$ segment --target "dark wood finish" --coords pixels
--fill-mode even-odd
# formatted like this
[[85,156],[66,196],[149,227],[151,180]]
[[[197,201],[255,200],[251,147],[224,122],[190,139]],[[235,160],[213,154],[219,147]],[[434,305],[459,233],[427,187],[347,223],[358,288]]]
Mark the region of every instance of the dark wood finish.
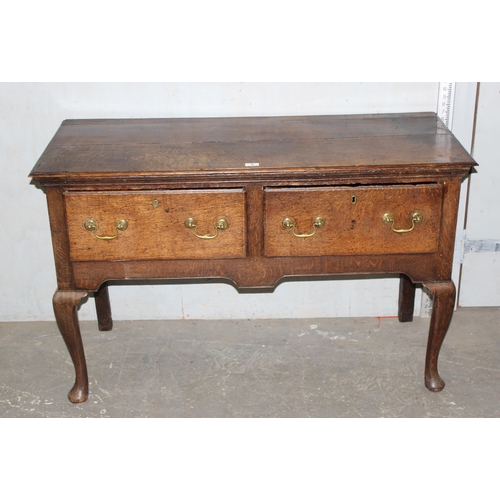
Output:
[[61,289],[71,289],[75,288],[74,277],[70,255],[68,233],[66,222],[66,207],[64,201],[64,192],[62,188],[56,187],[48,187],[46,191],[51,232],[56,272],[58,287]]
[[[111,312],[106,284],[109,280],[132,280],[178,278],[226,278],[240,288],[273,289],[284,277],[400,273],[399,320],[412,320],[415,284],[425,283],[435,296],[435,307],[431,322],[425,374],[426,387],[435,391],[445,387],[437,372],[437,357],[453,311],[451,274],[460,184],[476,164],[434,113],[295,117],[110,120],[65,120],[30,174],[46,189],[58,284],[54,300],[56,318],[75,365],[76,381],[69,400],[79,403],[87,398],[86,368],[75,308],[87,292],[95,292],[99,329],[112,328]],[[197,235],[215,236],[215,224],[221,216],[227,220],[229,228],[218,231],[215,239],[199,238],[183,224],[188,217],[195,218]],[[381,219],[388,211],[394,215],[394,229],[411,229],[413,212],[421,212],[425,217],[408,232],[396,232]],[[281,226],[284,217],[294,217],[296,235],[315,234],[302,239]],[[83,223],[91,218],[99,225],[95,233],[85,230]],[[323,216],[326,225],[313,231],[314,218]],[[116,221],[126,219],[128,226],[124,231],[116,230]],[[110,241],[95,238],[116,235]]]
[[113,326],[112,316],[109,295],[108,286],[105,282],[94,295],[95,302],[98,321],[98,327],[100,331],[111,331]]
[[[417,166],[431,172],[434,165],[462,165],[471,163],[470,157],[433,113],[338,116],[239,118],[215,118],[155,120],[70,120],[63,122],[60,131],[49,145],[36,167],[37,178],[45,177],[66,178],[85,175],[109,176],[122,180],[123,176],[148,177],[176,172],[198,176],[202,173],[239,173],[276,172],[304,170],[307,176],[311,168],[345,168],[349,173],[357,170],[366,171],[370,167]],[[245,163],[259,163],[258,167],[246,167]]]
[[87,296],[87,292],[79,291],[56,291],[53,298],[53,305],[56,318],[60,330],[66,344],[75,368],[75,383],[68,395],[69,400],[73,403],[78,403],[85,402],[88,397],[88,380],[87,369],[83,345],[80,332],[76,309],[82,299]]
[[410,322],[413,320],[415,297],[415,286],[409,277],[403,274],[400,277],[399,297],[398,306],[398,318],[400,322]]
[[439,375],[437,366],[439,353],[452,318],[456,293],[455,284],[451,280],[446,282],[424,283],[424,285],[434,297],[433,304],[433,308],[429,333],[425,367],[425,386],[431,391],[436,392],[440,391],[444,388],[445,384]]

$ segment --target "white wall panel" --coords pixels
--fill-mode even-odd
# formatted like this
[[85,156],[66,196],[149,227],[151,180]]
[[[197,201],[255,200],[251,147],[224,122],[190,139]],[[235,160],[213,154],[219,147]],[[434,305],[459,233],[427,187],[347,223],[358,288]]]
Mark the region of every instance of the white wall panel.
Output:
[[480,83],[473,154],[478,164],[477,173],[471,175],[466,230],[466,241],[465,250],[459,299],[459,306],[500,306],[500,162],[500,83]]
[[498,219],[500,212],[500,83],[480,83],[474,144],[474,158],[478,162],[477,173],[471,176],[470,195],[467,220],[467,238],[472,240],[479,239],[500,239],[500,223]]
[[500,306],[500,252],[490,252],[478,253],[473,252],[465,254],[462,272],[462,283],[459,300],[459,305],[465,307],[489,307]]
[[[0,87],[0,173],[0,208],[2,216],[2,227],[0,233],[0,321],[29,320],[53,320],[51,300],[56,284],[45,195],[29,183],[28,174],[62,121],[69,118],[165,117],[336,114],[436,111],[438,83],[125,83],[71,83],[13,84],[2,83]],[[110,290],[114,319],[235,318],[282,317],[361,316],[395,315],[397,311],[397,279],[362,279],[285,283],[279,286],[273,294],[238,294],[231,286],[218,283],[195,285],[118,286]],[[93,299],[81,306],[81,319],[95,318]]]

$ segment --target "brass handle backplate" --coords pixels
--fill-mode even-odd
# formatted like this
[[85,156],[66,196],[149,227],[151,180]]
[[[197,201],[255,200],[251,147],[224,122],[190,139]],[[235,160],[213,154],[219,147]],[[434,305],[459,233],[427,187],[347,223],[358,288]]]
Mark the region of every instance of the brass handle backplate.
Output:
[[93,233],[94,237],[101,240],[112,240],[118,237],[118,231],[125,231],[128,227],[128,222],[125,220],[120,220],[116,222],[115,227],[115,235],[109,236],[101,236],[97,234],[98,225],[94,219],[89,219],[84,222],[83,226],[86,230]]
[[217,220],[215,227],[215,235],[201,235],[197,233],[196,219],[190,217],[185,220],[184,224],[187,229],[193,229],[194,235],[198,238],[207,240],[217,238],[219,230],[226,230],[229,226],[228,221],[223,217]]
[[410,232],[415,228],[415,224],[421,223],[424,218],[423,214],[420,212],[413,213],[411,221],[412,223],[411,227],[407,229],[394,229],[394,216],[390,213],[383,214],[382,221],[387,224],[391,224],[391,228],[393,232],[400,233],[406,233]]
[[321,228],[325,226],[326,222],[325,218],[319,216],[314,219],[313,224],[313,232],[306,234],[298,234],[295,230],[295,220],[291,217],[286,217],[283,219],[281,224],[283,229],[288,230],[292,229],[292,233],[295,237],[302,238],[306,238],[314,236],[316,233],[317,229]]

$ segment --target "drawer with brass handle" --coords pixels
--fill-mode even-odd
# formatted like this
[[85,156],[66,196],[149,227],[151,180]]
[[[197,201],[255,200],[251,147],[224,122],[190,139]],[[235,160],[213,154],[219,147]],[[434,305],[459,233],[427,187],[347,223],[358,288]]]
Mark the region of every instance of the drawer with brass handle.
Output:
[[196,191],[192,190],[135,192],[99,192],[95,193],[69,192],[65,194],[66,211],[71,257],[74,261],[131,260],[222,258],[245,258],[246,251],[245,194],[241,189]]
[[424,185],[314,188],[269,188],[265,194],[265,256],[373,255],[407,253],[432,253],[438,251],[439,236],[442,210],[443,186],[439,183]]

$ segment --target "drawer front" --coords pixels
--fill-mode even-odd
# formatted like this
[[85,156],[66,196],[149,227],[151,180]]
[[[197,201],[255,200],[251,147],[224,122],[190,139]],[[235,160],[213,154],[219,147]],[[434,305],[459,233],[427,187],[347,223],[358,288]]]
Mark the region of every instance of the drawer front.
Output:
[[265,256],[370,255],[409,253],[432,253],[438,251],[442,209],[443,189],[438,183],[430,185],[321,188],[266,189],[265,222]]
[[177,259],[238,258],[245,256],[246,243],[245,212],[245,193],[241,190],[206,190],[199,191],[100,192],[96,193],[69,192],[65,194],[67,223],[69,235],[71,260],[76,261]]

